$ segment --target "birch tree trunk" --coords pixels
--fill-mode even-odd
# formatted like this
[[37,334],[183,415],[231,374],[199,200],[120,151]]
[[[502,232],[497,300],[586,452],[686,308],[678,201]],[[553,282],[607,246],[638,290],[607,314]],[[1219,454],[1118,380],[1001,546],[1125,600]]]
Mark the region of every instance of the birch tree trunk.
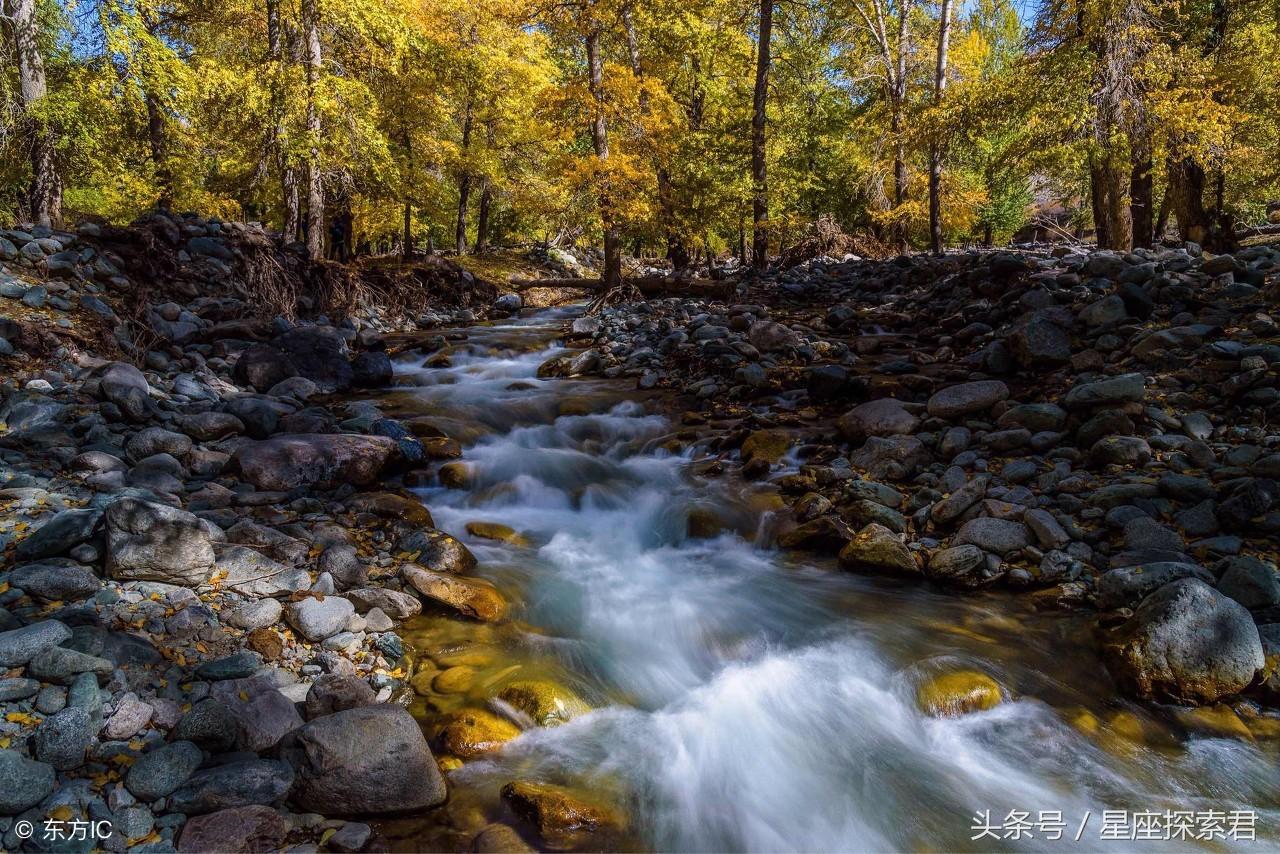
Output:
[[322,69],[322,52],[319,28],[318,0],[301,0],[301,18],[306,51],[306,78],[307,100],[306,123],[310,146],[306,172],[307,194],[307,244],[309,256],[315,260],[324,256],[324,203],[319,144],[321,125],[317,95],[319,79]]
[[[931,247],[935,255],[943,255],[943,236],[941,219],[940,200],[942,169],[942,149],[941,142],[936,131],[930,149],[929,208]],[[934,95],[935,106],[941,105],[946,83],[952,0],[942,0],[940,15]]]
[[56,171],[54,142],[52,133],[42,120],[33,115],[37,104],[47,96],[47,83],[43,57],[40,52],[38,40],[37,0],[10,0],[18,70],[20,99],[29,136],[32,177],[28,199],[30,214],[34,224],[50,227],[61,224],[61,187]]

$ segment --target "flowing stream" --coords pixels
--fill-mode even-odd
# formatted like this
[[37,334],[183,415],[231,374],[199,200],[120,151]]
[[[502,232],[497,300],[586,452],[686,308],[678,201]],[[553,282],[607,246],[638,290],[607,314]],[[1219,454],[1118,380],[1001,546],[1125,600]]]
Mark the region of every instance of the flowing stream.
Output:
[[[705,851],[988,850],[1277,847],[1280,791],[1275,742],[1193,735],[1171,718],[1117,698],[1096,655],[1086,615],[1034,612],[1024,599],[996,592],[958,597],[917,584],[849,574],[822,558],[767,549],[770,488],[706,472],[710,460],[659,397],[646,398],[625,382],[537,379],[537,366],[558,353],[557,329],[576,309],[556,309],[500,325],[474,327],[452,353],[451,367],[424,368],[420,356],[397,364],[400,385],[381,402],[395,416],[425,418],[462,442],[474,475],[468,490],[421,489],[439,527],[467,542],[481,562],[475,573],[493,581],[512,602],[512,620],[494,626],[423,615],[406,634],[422,655],[467,653],[481,674],[472,691],[420,699],[415,709],[427,716],[484,703],[505,680],[551,678],[583,697],[595,710],[558,727],[537,728],[450,773],[451,803],[430,817],[388,823],[384,831],[398,848],[467,848],[476,831],[492,820],[518,824],[497,792],[518,777],[559,783],[617,804],[628,817],[628,831],[608,844],[618,848]],[[1256,811],[1257,841],[1233,843],[1231,839],[1105,842],[1103,810],[1152,811]],[[959,666],[984,670],[999,681],[1008,699],[989,711],[951,718],[928,717],[915,705],[916,686],[930,672]],[[528,541],[510,544],[468,536],[464,525],[475,520],[507,524]],[[982,838],[975,814],[984,811],[1004,839]],[[1031,835],[1015,833],[1009,812],[1027,812]],[[1051,841],[1052,810],[1062,814],[1062,841]]]

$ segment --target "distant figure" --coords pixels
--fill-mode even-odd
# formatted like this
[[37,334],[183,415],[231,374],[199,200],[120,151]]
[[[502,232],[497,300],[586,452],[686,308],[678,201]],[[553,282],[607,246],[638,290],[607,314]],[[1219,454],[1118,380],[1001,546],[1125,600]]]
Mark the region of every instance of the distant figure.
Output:
[[344,210],[336,214],[331,221],[329,257],[342,263],[348,263],[351,259],[350,243],[352,235],[353,218],[350,212]]

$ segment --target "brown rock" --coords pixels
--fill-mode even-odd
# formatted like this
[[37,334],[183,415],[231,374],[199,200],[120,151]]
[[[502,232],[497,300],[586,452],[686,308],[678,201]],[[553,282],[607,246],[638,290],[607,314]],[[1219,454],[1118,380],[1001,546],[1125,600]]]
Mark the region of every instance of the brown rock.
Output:
[[290,829],[290,823],[272,808],[258,805],[226,809],[190,818],[183,827],[177,846],[177,851],[187,854],[254,854],[276,850],[282,846]]

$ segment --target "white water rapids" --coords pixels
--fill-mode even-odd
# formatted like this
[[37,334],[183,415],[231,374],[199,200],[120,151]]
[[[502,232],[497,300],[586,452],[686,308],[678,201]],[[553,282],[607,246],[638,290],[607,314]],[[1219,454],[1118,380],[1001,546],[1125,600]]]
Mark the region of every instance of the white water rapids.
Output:
[[[560,309],[503,325],[473,328],[446,369],[397,364],[403,386],[394,392],[461,434],[476,481],[469,490],[422,489],[438,526],[467,542],[481,561],[477,573],[490,578],[517,604],[515,616],[532,628],[529,643],[559,661],[597,710],[560,727],[531,729],[496,753],[451,773],[451,785],[491,793],[517,775],[605,790],[623,799],[637,845],[660,850],[763,851],[961,850],[1275,848],[1280,817],[1280,773],[1273,748],[1236,740],[1196,737],[1150,746],[1088,736],[1070,722],[1070,710],[1146,712],[1115,697],[1080,616],[1034,613],[1016,598],[997,593],[957,598],[919,585],[851,575],[820,559],[757,548],[751,538],[731,531],[707,540],[687,537],[688,514],[695,506],[736,524],[753,516],[744,485],[695,474],[697,451],[672,454],[661,447],[681,427],[628,396],[629,383],[536,378],[537,366],[555,354],[554,331],[568,313]],[[1103,810],[1257,810],[1257,842],[1102,841]],[[990,711],[939,720],[920,713],[913,698],[920,674],[946,664],[984,669],[1001,683],[1010,699]],[[1034,826],[1031,837],[973,840],[976,811],[988,811],[998,825],[1013,811],[1062,813],[1064,839],[1052,843]],[[473,520],[503,523],[525,534],[529,547],[511,546],[467,536],[464,525]],[[567,400],[584,401],[580,414],[558,415]],[[1079,844],[1071,839],[1089,814]]]

